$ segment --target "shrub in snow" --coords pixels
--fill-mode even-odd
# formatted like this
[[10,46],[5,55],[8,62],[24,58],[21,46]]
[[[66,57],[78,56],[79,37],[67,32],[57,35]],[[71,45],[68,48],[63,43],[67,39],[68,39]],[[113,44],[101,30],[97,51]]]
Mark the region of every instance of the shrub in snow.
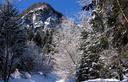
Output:
[[[50,55],[49,53],[46,57],[46,53],[45,55],[44,52],[43,52],[41,47],[40,47],[33,41],[28,41],[28,48],[25,53],[23,61],[25,61],[22,63],[26,64],[22,66],[23,70],[28,71],[28,70],[31,71],[38,72],[39,71],[43,73],[44,74],[50,73],[52,69],[51,63],[50,62],[51,58],[48,56]],[[30,55],[27,55],[28,54]]]
[[21,74],[18,70],[17,68],[13,74],[11,74],[11,78],[16,79],[17,79],[21,78]]
[[42,72],[38,72],[39,75],[43,75],[43,73]]
[[31,75],[27,72],[26,71],[23,75],[23,78],[27,79],[31,79]]

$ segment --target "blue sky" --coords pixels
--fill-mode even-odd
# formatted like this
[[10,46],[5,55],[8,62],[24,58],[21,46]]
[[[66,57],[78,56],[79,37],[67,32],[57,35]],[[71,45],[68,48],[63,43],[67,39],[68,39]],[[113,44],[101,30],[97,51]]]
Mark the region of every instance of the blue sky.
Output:
[[[46,2],[51,5],[54,9],[60,12],[66,16],[68,17],[72,17],[80,11],[80,7],[78,3],[78,0],[13,0],[13,1],[15,5],[20,11],[21,12],[27,8],[31,5],[37,2]],[[1,0],[0,1],[1,3]]]

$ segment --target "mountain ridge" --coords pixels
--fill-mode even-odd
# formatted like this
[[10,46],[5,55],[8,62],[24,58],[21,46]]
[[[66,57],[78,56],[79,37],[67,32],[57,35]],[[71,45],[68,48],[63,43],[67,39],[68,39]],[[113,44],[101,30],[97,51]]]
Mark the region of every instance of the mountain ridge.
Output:
[[37,2],[39,3],[35,3],[30,6],[22,12],[20,16],[22,17],[23,16],[29,13],[33,10],[37,8],[44,8],[53,12],[54,13],[56,13],[60,18],[65,15],[63,15],[63,14],[55,10],[52,6],[47,3],[43,2]]

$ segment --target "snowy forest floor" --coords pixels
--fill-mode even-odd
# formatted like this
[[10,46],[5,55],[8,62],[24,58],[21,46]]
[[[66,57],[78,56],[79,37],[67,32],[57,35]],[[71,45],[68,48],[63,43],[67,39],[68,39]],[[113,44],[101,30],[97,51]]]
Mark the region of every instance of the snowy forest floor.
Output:
[[[11,74],[11,80],[10,78],[9,82],[75,82],[72,80],[66,81],[57,77],[55,74],[49,74],[45,77],[41,72],[34,74],[30,75],[29,73],[24,73],[24,75],[20,75],[22,74],[18,72]],[[1,79],[0,82],[3,82]]]
[[[9,82],[75,82],[75,80],[70,80],[66,81],[62,79],[60,79],[54,74],[50,74],[46,76],[48,77],[44,77],[44,76],[40,71],[39,73],[30,75],[29,73],[25,73],[24,76],[26,77],[23,78],[20,73],[15,73],[11,75],[11,78]],[[116,79],[96,79],[92,80],[84,81],[85,82],[128,82],[128,79],[126,79],[122,81],[120,81]],[[0,82],[3,82],[2,79]]]

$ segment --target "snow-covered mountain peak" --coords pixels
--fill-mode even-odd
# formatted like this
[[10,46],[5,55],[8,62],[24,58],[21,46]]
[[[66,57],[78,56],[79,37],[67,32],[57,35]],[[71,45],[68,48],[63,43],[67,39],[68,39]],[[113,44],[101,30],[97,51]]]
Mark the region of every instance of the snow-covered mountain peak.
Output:
[[37,3],[35,4],[34,4],[27,9],[22,13],[22,22],[24,26],[24,27],[29,28],[31,28],[33,31],[37,28],[42,28],[42,30],[45,28],[52,28],[57,26],[55,25],[57,25],[62,21],[63,15],[52,8],[49,4],[45,3]]
[[56,26],[61,24],[66,25],[68,25],[70,27],[74,27],[74,25],[77,25],[75,23],[71,21],[62,14],[57,11],[50,6],[49,4],[45,3],[37,3],[35,4],[34,4],[24,11],[22,15],[22,22],[25,28],[26,27],[27,29],[30,28],[28,29],[32,29],[33,33],[37,28],[42,28],[42,30],[49,28],[53,28],[58,27]]
[[35,12],[39,10],[43,10],[52,11],[52,12],[57,14],[61,16],[62,16],[62,14],[53,9],[49,4],[42,2],[44,3],[38,2],[40,3],[36,3],[30,6],[29,8],[24,11],[22,15],[24,16],[25,15],[29,13]]

